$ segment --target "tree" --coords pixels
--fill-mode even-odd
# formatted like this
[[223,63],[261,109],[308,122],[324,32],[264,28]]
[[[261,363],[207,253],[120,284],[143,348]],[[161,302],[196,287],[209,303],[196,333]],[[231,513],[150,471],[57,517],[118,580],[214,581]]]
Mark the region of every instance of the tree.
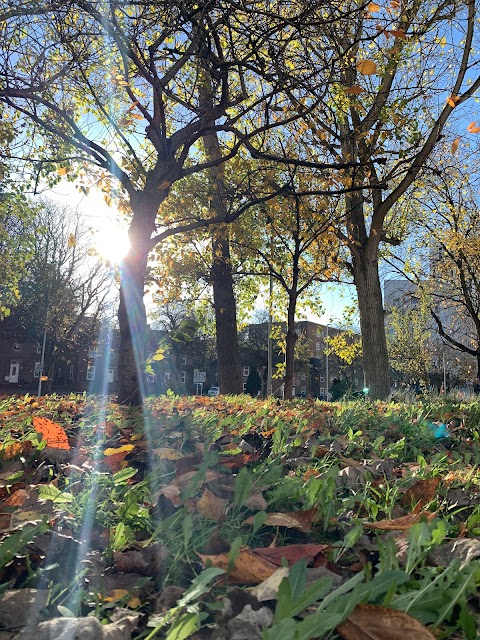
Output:
[[[404,227],[397,224],[399,207],[425,166],[427,160],[438,145],[453,110],[465,114],[461,107],[479,89],[476,0],[434,3],[427,0],[412,0],[407,2],[392,2],[384,6],[371,2],[357,21],[351,20],[348,11],[354,3],[345,3],[346,19],[333,22],[322,34],[322,42],[339,52],[340,62],[336,76],[337,82],[328,84],[329,95],[315,117],[307,114],[304,139],[310,153],[330,154],[340,162],[350,161],[356,165],[336,177],[345,188],[344,215],[335,229],[339,238],[349,250],[351,258],[347,263],[357,291],[366,379],[372,398],[386,397],[390,390],[383,303],[378,268],[381,243],[398,244],[405,239]],[[304,101],[306,106],[320,97],[317,91],[310,91]]]
[[4,194],[0,193],[0,317],[1,321],[11,313],[11,307],[18,304],[19,294],[18,285],[23,273],[27,262],[32,254],[35,236],[41,232],[32,225],[36,209],[34,205],[19,195],[13,194]]
[[[265,227],[257,227],[256,233],[250,232],[248,240],[234,240],[234,244],[241,246],[250,256],[251,267],[243,268],[248,272],[273,278],[281,292],[281,297],[286,298],[286,315],[287,321],[285,341],[284,393],[286,399],[291,399],[293,394],[295,347],[298,338],[295,326],[295,318],[300,300],[309,305],[308,295],[316,283],[331,281],[339,277],[338,241],[332,231],[332,225],[336,214],[335,205],[324,197],[315,194],[299,196],[308,193],[308,178],[304,175],[298,178],[291,176],[291,193],[278,197],[264,205]],[[251,223],[250,230],[255,227]]]
[[99,327],[99,321],[112,302],[112,278],[109,269],[97,259],[89,255],[90,251],[87,228],[79,215],[50,201],[44,200],[37,208],[36,215],[28,230],[35,235],[32,253],[18,285],[20,301],[2,326],[3,333],[36,341],[41,345],[45,335],[45,362],[43,372],[51,381],[56,362],[59,356],[67,357],[81,345],[87,348],[93,346]]
[[[168,227],[156,217],[173,184],[191,174],[216,166],[235,155],[242,144],[258,157],[264,154],[265,135],[300,116],[283,109],[286,94],[295,92],[302,75],[320,76],[320,59],[336,57],[327,50],[318,56],[315,72],[303,66],[304,51],[295,38],[307,20],[311,33],[343,12],[336,4],[293,2],[286,7],[280,2],[267,11],[247,3],[215,0],[203,4],[180,0],[126,2],[119,0],[76,2],[50,2],[47,7],[31,1],[14,8],[7,0],[0,1],[2,48],[0,53],[2,74],[0,98],[8,115],[15,115],[18,125],[17,157],[34,163],[33,184],[46,180],[51,185],[63,176],[70,180],[83,176],[82,191],[94,184],[130,216],[129,238],[132,246],[122,266],[119,317],[120,337],[120,400],[138,404],[142,401],[140,387],[146,326],[143,290],[149,252],[166,237],[214,223],[231,221],[214,215],[192,220],[188,213]],[[216,132],[221,136],[221,157],[205,161],[198,156],[198,142]],[[211,84],[210,106],[205,107],[199,95],[206,81]],[[280,56],[283,69],[297,69],[293,77],[277,72]],[[319,167],[326,170],[332,165],[320,163]]]
[[445,344],[451,348],[473,357],[476,363],[476,377],[480,381],[480,256],[480,219],[478,213],[480,203],[478,193],[479,177],[469,170],[476,157],[475,153],[462,153],[459,157],[445,152],[443,157],[437,159],[430,175],[425,178],[422,187],[417,189],[413,204],[416,211],[416,229],[412,239],[412,255],[393,255],[391,262],[414,286],[411,297],[428,298],[429,306],[428,310],[433,320],[429,327],[430,332],[436,331]]

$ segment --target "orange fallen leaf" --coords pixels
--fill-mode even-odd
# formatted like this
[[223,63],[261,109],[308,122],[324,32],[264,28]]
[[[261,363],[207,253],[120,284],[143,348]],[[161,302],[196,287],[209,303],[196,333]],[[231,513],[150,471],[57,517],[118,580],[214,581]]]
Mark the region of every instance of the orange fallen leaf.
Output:
[[367,5],[367,8],[368,12],[372,13],[380,11],[380,7],[377,3],[371,2]]
[[425,511],[418,513],[412,513],[396,519],[390,520],[383,520],[372,523],[363,523],[365,527],[372,529],[385,530],[407,530],[413,525],[418,523],[423,519],[430,521],[436,517],[436,513]]
[[459,144],[459,138],[456,138],[452,144],[451,149],[451,153],[453,156],[456,152],[458,148]]
[[51,420],[41,417],[33,417],[33,425],[36,431],[42,435],[43,439],[47,441],[47,446],[53,448],[68,450],[72,449],[68,443],[68,439],[64,429],[59,425]]
[[344,640],[434,640],[435,636],[420,622],[406,613],[384,607],[373,605],[358,605],[349,617],[335,629]]

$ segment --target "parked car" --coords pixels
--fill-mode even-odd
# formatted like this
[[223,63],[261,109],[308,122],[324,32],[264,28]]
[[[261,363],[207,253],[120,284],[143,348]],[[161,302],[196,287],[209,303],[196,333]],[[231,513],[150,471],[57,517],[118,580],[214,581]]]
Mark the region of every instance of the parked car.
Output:
[[210,396],[218,396],[220,392],[218,386],[213,386],[208,390],[207,395]]

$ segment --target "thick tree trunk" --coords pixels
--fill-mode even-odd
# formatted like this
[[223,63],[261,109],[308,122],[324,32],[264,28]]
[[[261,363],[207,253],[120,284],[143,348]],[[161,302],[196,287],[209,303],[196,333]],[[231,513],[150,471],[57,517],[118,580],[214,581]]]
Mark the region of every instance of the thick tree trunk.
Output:
[[284,399],[291,400],[293,396],[294,366],[295,356],[295,346],[297,339],[297,335],[295,331],[295,319],[296,299],[291,297],[290,296],[287,314],[287,331],[286,338],[285,361]]
[[363,352],[363,362],[366,386],[369,390],[368,395],[375,399],[384,399],[390,394],[389,365],[386,338],[383,303],[378,268],[378,261],[377,256],[369,257],[369,251],[365,250],[359,251],[353,260],[354,278],[358,299]]
[[[212,281],[216,326],[216,340],[218,375],[218,383],[222,394],[239,394],[243,392],[238,340],[236,307],[228,232],[226,225],[212,233],[212,256],[211,283]],[[226,216],[228,212],[227,208],[224,169],[223,164],[210,169],[208,173],[212,196],[211,201],[211,211],[220,216]],[[208,160],[219,161],[221,153],[217,136],[212,134],[204,137],[204,143],[205,153]]]
[[131,201],[131,205],[134,212],[129,231],[129,236],[131,247],[122,264],[121,271],[120,300],[118,315],[120,339],[118,373],[119,383],[119,394],[118,399],[120,403],[138,406],[143,403],[143,388],[145,361],[145,344],[147,327],[145,306],[143,301],[144,291],[144,285],[149,249],[149,241],[154,228],[155,220],[159,204],[159,198],[156,194],[152,197],[146,192],[139,192]]
[[236,306],[233,283],[228,237],[217,234],[212,237],[212,245],[213,261],[211,273],[211,277],[213,288],[216,328],[216,344],[218,371],[218,382],[221,393],[230,394],[239,394],[243,392],[238,342]]

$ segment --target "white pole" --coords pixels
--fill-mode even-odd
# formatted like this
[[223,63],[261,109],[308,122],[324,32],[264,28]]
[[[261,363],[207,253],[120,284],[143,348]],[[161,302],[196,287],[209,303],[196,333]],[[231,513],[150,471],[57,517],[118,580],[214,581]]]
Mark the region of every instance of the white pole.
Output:
[[272,386],[272,339],[271,335],[272,331],[272,306],[273,284],[273,278],[270,272],[269,289],[269,305],[268,328],[268,337],[267,360],[267,382],[266,397],[271,396],[273,391]]
[[447,391],[447,386],[446,369],[445,350],[443,350],[443,381],[444,395],[446,395]]
[[[329,359],[328,350],[326,353],[326,396],[327,402],[329,399]],[[328,348],[329,326],[327,322],[326,329],[326,334],[327,348]]]

